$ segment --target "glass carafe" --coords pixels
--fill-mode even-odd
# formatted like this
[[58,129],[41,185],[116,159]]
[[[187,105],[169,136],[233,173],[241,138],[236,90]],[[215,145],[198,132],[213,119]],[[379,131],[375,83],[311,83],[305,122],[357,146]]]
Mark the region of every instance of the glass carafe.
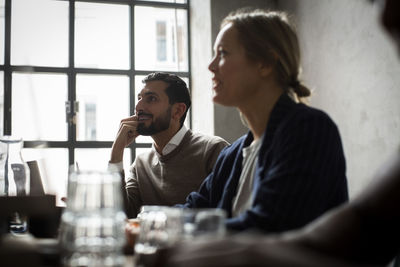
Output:
[[[21,155],[21,151],[23,144],[23,142],[21,138],[10,136],[0,136],[0,196],[25,196],[30,194],[30,177],[28,165],[24,161]],[[25,215],[16,212],[11,216],[9,228],[11,232],[20,233],[27,231],[27,221]]]
[[124,212],[123,212],[120,177],[118,173],[114,173],[95,171],[79,171],[70,173],[68,184],[67,206],[62,214],[59,238],[62,252],[62,264],[69,267],[82,266],[91,267],[106,266],[110,267],[123,266],[124,262],[123,253],[123,247],[125,243],[125,235],[124,230],[126,217]]

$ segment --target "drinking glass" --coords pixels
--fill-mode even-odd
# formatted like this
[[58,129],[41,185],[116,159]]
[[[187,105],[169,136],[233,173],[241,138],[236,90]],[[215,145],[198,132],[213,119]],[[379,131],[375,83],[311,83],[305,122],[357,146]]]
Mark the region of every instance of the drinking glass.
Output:
[[202,209],[184,209],[182,213],[183,229],[183,235],[185,240],[198,239],[208,238],[217,239],[222,237],[225,235],[226,231],[225,221],[226,217],[226,213],[223,209],[209,208],[204,208]]
[[148,267],[159,266],[157,261],[167,249],[178,242],[182,239],[182,219],[181,215],[182,213],[181,209],[162,206],[142,206],[141,212],[138,216],[140,223],[140,231],[138,239],[135,245],[135,258],[136,266],[140,267],[144,266]]
[[125,235],[124,230],[126,217],[123,209],[123,205],[121,193],[121,179],[118,173],[114,173],[97,171],[79,171],[70,173],[68,184],[67,205],[61,217],[60,235],[59,237],[62,250],[62,262],[64,266],[123,266],[124,262],[123,253],[123,247],[125,244]]
[[140,231],[138,241],[135,246],[135,252],[139,254],[153,254],[159,249],[163,249],[175,244],[182,239],[182,223],[181,216],[182,212],[180,209],[161,206],[145,206],[142,210],[138,217],[140,218]]

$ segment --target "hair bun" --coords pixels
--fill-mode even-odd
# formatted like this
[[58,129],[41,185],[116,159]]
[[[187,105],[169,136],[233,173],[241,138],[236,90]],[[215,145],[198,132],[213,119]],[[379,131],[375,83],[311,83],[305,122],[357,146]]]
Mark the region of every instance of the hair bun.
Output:
[[297,79],[293,79],[295,80],[288,85],[293,88],[294,91],[299,98],[303,97],[307,97],[311,95],[311,91],[305,86]]

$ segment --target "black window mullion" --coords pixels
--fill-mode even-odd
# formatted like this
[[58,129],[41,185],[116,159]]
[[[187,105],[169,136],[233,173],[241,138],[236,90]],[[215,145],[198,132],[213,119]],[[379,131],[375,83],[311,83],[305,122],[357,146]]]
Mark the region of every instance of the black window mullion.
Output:
[[[135,67],[134,69],[135,63],[135,41],[134,28],[135,12],[134,8],[135,8],[133,4],[130,4],[130,22],[129,20],[130,26],[130,60],[130,94],[129,92],[130,100],[129,108],[130,112],[130,115],[135,113],[136,100],[135,91]],[[131,154],[131,161],[133,162],[136,157],[136,142],[134,142],[131,146],[130,152]]]
[[68,79],[68,99],[70,107],[70,112],[66,114],[67,118],[68,126],[68,141],[69,161],[69,165],[73,165],[75,161],[75,156],[74,151],[76,140],[76,126],[75,121],[76,121],[74,104],[76,97],[76,74],[74,60],[74,56],[75,48],[74,50],[75,36],[75,0],[69,0],[69,56]]
[[[188,56],[187,54],[188,62],[188,84],[189,92],[191,93],[192,89],[191,91],[191,42],[190,38],[191,34],[190,25],[190,9],[191,8],[187,8],[187,39],[187,44],[188,48],[187,50]],[[191,109],[188,113],[189,117],[189,125],[191,129],[193,125],[192,114]],[[189,7],[190,5],[190,0],[187,0],[187,6]]]
[[12,94],[11,88],[12,82],[12,74],[10,66],[11,40],[11,0],[5,0],[5,30],[4,59],[4,97],[3,132],[4,135],[12,135],[11,125],[12,126],[11,122],[12,110],[11,112]]

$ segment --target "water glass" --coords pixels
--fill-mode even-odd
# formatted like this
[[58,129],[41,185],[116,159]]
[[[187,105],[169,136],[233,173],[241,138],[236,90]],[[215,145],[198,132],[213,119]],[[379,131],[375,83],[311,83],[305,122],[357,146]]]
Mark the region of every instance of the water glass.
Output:
[[103,172],[95,171],[79,171],[70,173],[68,184],[67,205],[61,217],[60,235],[59,237],[62,250],[62,262],[64,266],[123,266],[124,262],[123,253],[123,247],[125,244],[125,235],[124,230],[126,217],[123,209],[123,205],[121,193],[121,179],[118,173]]
[[223,209],[209,208],[205,208],[201,209],[186,209],[182,211],[183,230],[184,240],[199,239],[217,239],[222,237],[225,235],[226,231],[225,221],[226,217],[226,213]]
[[144,206],[141,212],[138,216],[140,219],[140,231],[138,240],[135,246],[135,252],[138,254],[154,254],[158,250],[170,247],[180,241],[182,236],[182,210],[177,208],[173,208],[161,206]]

